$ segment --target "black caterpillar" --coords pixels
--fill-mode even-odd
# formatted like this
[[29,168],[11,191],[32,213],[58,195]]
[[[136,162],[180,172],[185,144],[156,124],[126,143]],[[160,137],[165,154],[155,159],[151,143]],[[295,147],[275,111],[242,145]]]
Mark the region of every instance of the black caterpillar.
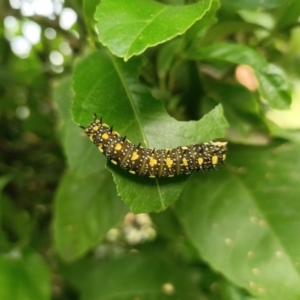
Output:
[[82,127],[91,140],[106,157],[114,164],[131,173],[149,177],[149,178],[164,177],[171,177],[182,174],[188,174],[194,171],[200,171],[213,169],[217,170],[216,165],[224,162],[226,158],[226,148],[227,142],[216,140],[204,143],[187,146],[182,146],[172,149],[164,149],[158,150],[154,149],[144,148],[140,144],[136,145],[130,142],[126,137],[122,137],[111,127],[99,120],[95,114],[94,121],[86,127]]

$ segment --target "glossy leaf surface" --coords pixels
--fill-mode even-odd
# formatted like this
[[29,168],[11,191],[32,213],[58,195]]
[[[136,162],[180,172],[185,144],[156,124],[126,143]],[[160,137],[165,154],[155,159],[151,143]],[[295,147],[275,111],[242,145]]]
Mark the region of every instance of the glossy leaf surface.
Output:
[[200,20],[210,8],[211,4],[211,0],[204,0],[192,5],[178,6],[172,6],[153,1],[133,0],[129,1],[117,0],[103,0],[98,7],[95,16],[97,23],[98,32],[100,41],[103,45],[108,47],[113,54],[117,56],[122,57],[127,60],[134,55],[140,54],[148,48],[167,41],[177,36],[182,34],[198,20]]
[[222,171],[213,177],[207,177],[199,184],[196,175],[188,184],[176,206],[176,210],[189,235],[202,257],[214,268],[220,271],[237,284],[263,299],[297,299],[300,294],[300,243],[298,238],[300,225],[300,189],[298,184],[300,176],[293,166],[299,163],[298,152],[298,145],[285,144],[280,146],[269,147],[231,147],[228,165],[228,173]]

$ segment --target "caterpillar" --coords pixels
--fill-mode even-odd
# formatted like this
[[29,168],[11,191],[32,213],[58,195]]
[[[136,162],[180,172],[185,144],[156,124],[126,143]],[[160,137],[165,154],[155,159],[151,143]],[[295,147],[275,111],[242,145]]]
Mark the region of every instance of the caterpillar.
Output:
[[171,149],[161,149],[159,150],[141,147],[141,144],[136,145],[132,143],[126,137],[123,137],[111,127],[104,123],[94,115],[94,120],[86,127],[81,126],[90,139],[98,148],[113,164],[117,165],[130,173],[150,177],[148,178],[171,177],[182,174],[188,174],[194,171],[200,171],[213,169],[217,170],[215,165],[224,164],[226,158],[227,146],[227,141],[215,140],[204,143],[185,146],[181,146]]

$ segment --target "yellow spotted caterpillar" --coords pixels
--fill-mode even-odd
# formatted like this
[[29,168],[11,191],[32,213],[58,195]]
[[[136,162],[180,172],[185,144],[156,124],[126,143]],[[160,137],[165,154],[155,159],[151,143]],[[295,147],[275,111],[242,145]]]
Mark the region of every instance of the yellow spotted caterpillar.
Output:
[[182,174],[188,174],[194,171],[200,171],[214,169],[216,170],[216,165],[223,163],[226,159],[227,141],[214,140],[206,143],[196,144],[188,146],[181,146],[171,149],[162,149],[158,150],[141,147],[141,144],[136,145],[132,143],[125,137],[120,136],[113,128],[102,122],[102,119],[98,120],[95,114],[93,122],[86,127],[82,127],[91,140],[98,148],[112,163],[133,174],[145,176],[150,178],[163,177],[171,177]]

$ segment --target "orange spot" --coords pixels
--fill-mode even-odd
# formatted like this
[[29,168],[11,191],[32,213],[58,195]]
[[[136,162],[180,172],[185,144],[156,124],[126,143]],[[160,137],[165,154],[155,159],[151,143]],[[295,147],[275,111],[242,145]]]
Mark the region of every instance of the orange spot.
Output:
[[131,160],[135,160],[139,158],[139,154],[138,156],[137,152],[133,152],[131,159]]
[[157,165],[157,160],[155,158],[151,157],[150,156],[149,164],[152,168],[154,166]]
[[173,160],[169,158],[166,159],[166,164],[168,168],[171,168],[173,164]]
[[122,145],[119,143],[117,143],[115,147],[115,151],[116,149],[117,151],[122,149]]

